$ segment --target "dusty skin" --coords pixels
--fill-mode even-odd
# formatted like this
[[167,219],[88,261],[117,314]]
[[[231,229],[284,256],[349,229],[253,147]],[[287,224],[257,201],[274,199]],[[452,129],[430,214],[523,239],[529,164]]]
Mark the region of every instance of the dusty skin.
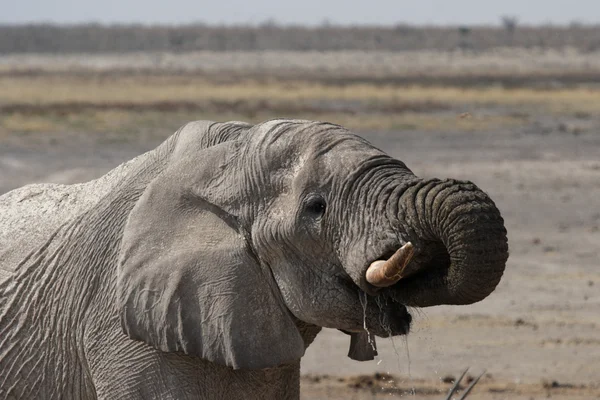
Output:
[[[473,180],[493,197],[504,215],[509,233],[511,256],[502,283],[490,297],[475,305],[460,307],[438,307],[412,311],[415,318],[412,333],[406,338],[378,341],[380,356],[374,361],[361,363],[347,359],[348,337],[336,331],[326,330],[320,334],[303,359],[302,398],[376,399],[403,396],[418,399],[440,399],[450,385],[441,381],[456,377],[468,365],[472,376],[487,371],[472,396],[479,399],[526,399],[551,397],[557,399],[594,399],[600,397],[600,314],[600,275],[598,268],[600,245],[600,136],[597,130],[575,135],[558,129],[541,134],[528,125],[507,133],[501,131],[485,133],[396,131],[392,132],[361,132],[366,138],[407,163],[412,170],[423,176],[454,176]],[[0,193],[30,182],[51,182],[70,183],[89,180],[156,144],[149,141],[124,143],[104,142],[83,134],[22,136],[15,134],[4,138],[0,146]]]

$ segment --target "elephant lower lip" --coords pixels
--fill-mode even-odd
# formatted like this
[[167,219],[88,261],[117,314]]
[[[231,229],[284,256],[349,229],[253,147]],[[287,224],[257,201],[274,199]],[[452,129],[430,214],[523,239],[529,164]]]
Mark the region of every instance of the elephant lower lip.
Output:
[[377,317],[379,327],[370,329],[375,335],[382,337],[388,337],[408,334],[410,330],[410,326],[412,321],[412,317],[404,305],[393,301],[388,301],[386,307],[380,307],[379,314]]
[[402,310],[395,313],[397,314],[401,313],[401,315],[396,315],[396,318],[393,317],[389,332],[390,336],[403,335],[408,334],[410,330],[410,326],[412,321],[412,316],[408,312],[404,306],[402,306]]
[[347,326],[342,330],[348,333],[359,333],[365,331],[365,324],[367,330],[373,334],[380,337],[387,337],[409,334],[412,317],[409,313],[405,305],[394,298],[393,291],[393,287],[387,288],[372,294],[363,290],[356,285],[349,279],[343,279],[338,282],[343,285],[359,299],[362,304],[362,309],[358,309],[355,315],[361,319],[353,321],[352,327]]

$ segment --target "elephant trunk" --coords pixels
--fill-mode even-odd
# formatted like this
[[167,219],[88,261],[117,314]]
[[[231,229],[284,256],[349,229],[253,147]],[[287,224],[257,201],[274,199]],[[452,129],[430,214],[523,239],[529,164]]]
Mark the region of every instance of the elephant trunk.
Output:
[[405,191],[400,198],[397,211],[399,220],[407,224],[407,231],[415,236],[413,242],[417,244],[417,254],[414,259],[417,271],[393,286],[394,297],[406,305],[423,307],[444,304],[469,304],[482,300],[492,292],[500,281],[508,256],[508,248],[506,230],[499,211],[491,199],[472,183],[452,180],[430,180],[420,182]]

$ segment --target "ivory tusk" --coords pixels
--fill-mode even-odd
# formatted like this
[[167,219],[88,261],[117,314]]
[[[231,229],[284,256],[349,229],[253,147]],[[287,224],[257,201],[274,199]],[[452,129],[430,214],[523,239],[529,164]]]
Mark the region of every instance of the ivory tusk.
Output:
[[367,270],[366,275],[367,282],[377,287],[387,287],[396,283],[405,276],[403,274],[414,253],[414,248],[411,242],[407,242],[386,261],[382,260],[373,261]]

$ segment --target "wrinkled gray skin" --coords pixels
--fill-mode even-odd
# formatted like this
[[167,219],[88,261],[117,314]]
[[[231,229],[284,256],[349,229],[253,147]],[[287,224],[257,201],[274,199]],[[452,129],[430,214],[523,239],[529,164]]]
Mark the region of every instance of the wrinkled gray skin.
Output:
[[[420,180],[403,164],[337,125],[304,121],[275,120],[261,124],[194,122],[184,127],[156,149],[122,165],[96,181],[68,186],[47,184],[27,186],[0,197],[0,319],[0,398],[88,399],[299,398],[299,360],[322,326],[336,328],[352,334],[351,354],[360,360],[373,357],[363,325],[373,334],[384,337],[408,333],[411,318],[405,307],[474,303],[491,293],[501,278],[507,258],[507,241],[503,220],[493,202],[472,183],[452,180]],[[412,262],[420,271],[388,288],[378,289],[364,280],[370,262],[387,258],[409,240],[417,251]]]

